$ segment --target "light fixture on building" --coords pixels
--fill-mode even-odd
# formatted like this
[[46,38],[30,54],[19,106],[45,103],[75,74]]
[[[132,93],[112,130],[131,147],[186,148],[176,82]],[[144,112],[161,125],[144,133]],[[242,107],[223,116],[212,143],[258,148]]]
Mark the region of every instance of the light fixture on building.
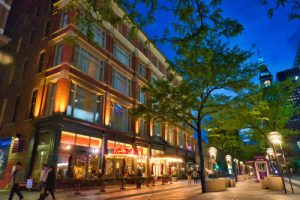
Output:
[[266,153],[270,156],[274,156],[274,152],[273,148],[267,148]]

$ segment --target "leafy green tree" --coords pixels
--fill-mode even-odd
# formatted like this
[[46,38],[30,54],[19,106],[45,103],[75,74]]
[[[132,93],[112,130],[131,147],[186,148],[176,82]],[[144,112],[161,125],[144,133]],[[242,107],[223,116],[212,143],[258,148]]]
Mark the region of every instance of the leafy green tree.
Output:
[[241,33],[243,27],[237,21],[222,17],[219,1],[210,1],[209,5],[203,1],[174,1],[173,14],[178,17],[178,21],[174,26],[175,36],[168,37],[167,41],[172,42],[173,46],[176,51],[177,55],[173,62],[170,62],[170,69],[174,71],[166,78],[158,80],[143,89],[151,96],[145,105],[141,105],[132,112],[138,115],[146,115],[157,121],[166,122],[175,126],[181,123],[197,132],[198,142],[198,148],[200,156],[200,175],[202,188],[202,192],[205,192],[204,156],[202,145],[202,131],[203,125],[206,121],[207,116],[217,112],[226,107],[236,93],[246,90],[251,85],[250,80],[257,73],[256,66],[244,64],[251,55],[250,51],[243,51],[237,46],[231,46],[222,40],[230,41],[229,39]]
[[262,0],[262,3],[269,6],[270,7],[268,11],[268,15],[271,17],[273,17],[275,11],[279,9],[284,7],[288,7],[290,8],[290,12],[288,14],[289,20],[295,20],[295,19],[299,20],[300,18],[300,1],[298,0]]

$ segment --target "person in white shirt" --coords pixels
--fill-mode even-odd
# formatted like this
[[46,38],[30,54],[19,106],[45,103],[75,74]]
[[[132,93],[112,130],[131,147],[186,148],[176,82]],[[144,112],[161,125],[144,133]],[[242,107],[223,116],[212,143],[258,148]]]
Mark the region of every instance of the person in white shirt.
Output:
[[38,200],[42,199],[42,195],[43,195],[45,188],[46,181],[48,176],[48,166],[45,164],[43,164],[42,169],[40,175],[40,179],[41,183],[40,188],[41,192]]

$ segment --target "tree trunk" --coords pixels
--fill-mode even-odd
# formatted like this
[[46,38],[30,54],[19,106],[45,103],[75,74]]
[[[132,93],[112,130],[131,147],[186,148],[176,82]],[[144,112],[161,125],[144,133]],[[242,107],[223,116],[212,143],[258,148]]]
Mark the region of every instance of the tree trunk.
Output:
[[199,122],[199,124],[197,126],[198,132],[197,130],[198,144],[198,148],[200,160],[200,176],[202,191],[202,193],[205,193],[206,191],[206,184],[205,175],[204,160],[204,156],[202,142],[201,128],[200,124],[202,122]]
[[224,148],[222,144],[221,151],[221,164],[222,176],[225,177],[226,175],[225,163]]

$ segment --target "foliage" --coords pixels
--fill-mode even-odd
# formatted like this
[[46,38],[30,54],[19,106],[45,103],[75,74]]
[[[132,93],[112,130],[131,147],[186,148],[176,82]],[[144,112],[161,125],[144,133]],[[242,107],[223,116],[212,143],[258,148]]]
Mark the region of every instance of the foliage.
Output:
[[145,105],[141,105],[132,112],[137,116],[145,115],[157,121],[165,122],[172,125],[182,124],[184,128],[187,126],[197,132],[200,158],[200,174],[202,187],[202,191],[205,192],[204,157],[202,146],[202,129],[207,117],[227,107],[232,100],[235,94],[245,90],[252,85],[249,80],[257,73],[256,66],[244,63],[252,54],[248,51],[243,51],[237,46],[231,46],[223,41],[240,34],[243,28],[237,21],[222,17],[222,12],[219,6],[220,1],[210,1],[210,5],[203,1],[182,1],[178,0],[173,2],[173,6],[172,10],[178,21],[173,26],[175,33],[162,39],[167,42],[171,42],[177,55],[173,62],[170,62],[170,70],[174,70],[166,78],[158,80],[142,89],[151,96]]
[[289,20],[293,20],[298,19],[296,20],[300,19],[300,1],[298,0],[262,0],[262,3],[266,5],[269,5],[270,7],[268,11],[268,15],[271,17],[273,17],[275,11],[279,9],[280,8],[285,7],[289,7],[290,9],[290,13],[289,11],[288,16]]

